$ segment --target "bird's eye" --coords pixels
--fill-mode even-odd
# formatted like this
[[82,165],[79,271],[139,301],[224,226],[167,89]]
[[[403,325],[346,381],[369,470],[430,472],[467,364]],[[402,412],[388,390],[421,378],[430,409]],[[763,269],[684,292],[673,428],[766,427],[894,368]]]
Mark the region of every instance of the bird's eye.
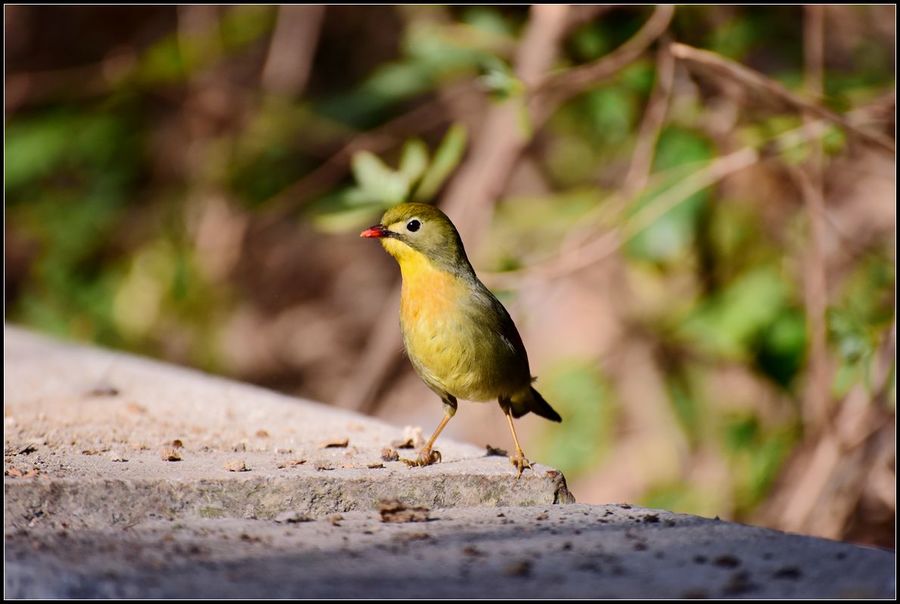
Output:
[[406,226],[407,230],[411,232],[415,232],[418,231],[421,225],[420,220],[414,219],[408,222]]

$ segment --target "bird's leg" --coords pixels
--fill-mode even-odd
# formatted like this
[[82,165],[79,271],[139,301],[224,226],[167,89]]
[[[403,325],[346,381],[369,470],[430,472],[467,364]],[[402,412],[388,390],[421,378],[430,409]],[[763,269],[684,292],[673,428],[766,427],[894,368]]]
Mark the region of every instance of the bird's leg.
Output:
[[533,469],[531,463],[526,458],[518,440],[516,432],[514,427],[511,409],[509,406],[504,405],[503,408],[512,434],[516,449],[516,455],[509,458],[511,463],[516,467],[517,471],[516,479],[518,479],[526,468]]
[[415,460],[402,459],[407,465],[420,467],[434,464],[441,461],[441,456],[440,452],[436,450],[432,450],[432,446],[446,425],[456,412],[457,406],[456,400],[452,395],[447,395],[443,398],[445,415],[436,429],[419,453]]

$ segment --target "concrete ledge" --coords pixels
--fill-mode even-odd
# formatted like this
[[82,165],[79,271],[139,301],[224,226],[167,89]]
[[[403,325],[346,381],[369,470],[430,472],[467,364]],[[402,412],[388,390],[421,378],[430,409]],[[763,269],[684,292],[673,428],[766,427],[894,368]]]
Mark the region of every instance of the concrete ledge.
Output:
[[517,482],[506,467],[494,460],[478,459],[449,463],[440,468],[410,469],[398,462],[386,464],[397,468],[374,470],[351,469],[319,472],[312,470],[288,470],[293,476],[273,476],[272,472],[257,472],[260,476],[215,476],[226,472],[213,465],[207,478],[196,477],[197,465],[156,478],[32,479],[6,480],[6,527],[33,526],[37,523],[58,526],[62,523],[71,528],[102,528],[112,526],[129,526],[146,519],[187,520],[205,518],[228,518],[271,519],[284,512],[295,511],[313,517],[321,517],[339,512],[376,509],[380,500],[398,498],[410,505],[421,505],[434,509],[457,506],[554,504],[568,494],[561,475],[536,465],[537,473]]
[[[319,517],[338,512],[374,509],[379,499],[399,496],[409,503],[433,508],[479,505],[531,505],[573,501],[561,474],[541,465],[516,481],[514,469],[504,457],[485,457],[485,449],[441,439],[438,443],[444,462],[427,468],[410,468],[400,462],[383,462],[381,450],[403,437],[403,429],[360,415],[281,395],[263,389],[119,353],[63,344],[6,326],[4,360],[6,526],[21,526],[60,521],[85,528],[130,525],[148,518],[272,518],[285,511],[297,511]],[[162,449],[172,449],[180,461],[167,461],[162,458]],[[323,443],[346,441],[346,447],[323,447]],[[415,457],[414,449],[398,451],[405,457]]]
[[[8,598],[85,598],[466,597],[561,598],[572,597],[846,597],[889,598],[895,595],[894,553],[628,505],[552,505],[573,502],[561,474],[541,465],[518,480],[505,457],[487,457],[481,448],[441,439],[443,463],[423,469],[381,460],[381,449],[403,436],[403,430],[366,417],[132,356],[63,344],[7,327],[4,355],[5,585]],[[374,508],[385,498],[429,508],[426,522],[384,523]]]
[[125,530],[120,528],[86,531],[14,531],[6,536],[7,597],[234,598],[645,598],[704,598],[708,597],[783,598],[891,598],[894,593],[894,557],[892,553],[736,524],[628,506],[575,505],[501,508],[450,508],[431,512],[431,521],[401,524],[383,523],[376,512],[352,512],[330,520],[291,523],[257,520],[223,519],[184,523],[152,520]]

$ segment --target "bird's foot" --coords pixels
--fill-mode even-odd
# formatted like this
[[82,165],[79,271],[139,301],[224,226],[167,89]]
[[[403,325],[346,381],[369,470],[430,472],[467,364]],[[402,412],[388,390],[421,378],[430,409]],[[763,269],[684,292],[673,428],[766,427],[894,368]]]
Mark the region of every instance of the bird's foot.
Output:
[[422,449],[415,460],[401,459],[406,465],[413,467],[422,467],[441,462],[442,459],[440,451],[428,449]]
[[522,450],[518,450],[516,455],[508,457],[510,461],[517,471],[516,478],[518,480],[525,469],[533,469],[531,462],[524,456],[524,452]]

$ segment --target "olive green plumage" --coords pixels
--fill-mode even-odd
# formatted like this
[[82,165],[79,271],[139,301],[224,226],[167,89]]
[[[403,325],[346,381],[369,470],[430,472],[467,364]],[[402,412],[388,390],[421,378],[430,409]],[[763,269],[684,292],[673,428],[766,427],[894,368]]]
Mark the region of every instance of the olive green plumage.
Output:
[[530,412],[554,421],[561,421],[560,417],[533,387],[526,350],[514,323],[505,308],[477,277],[467,257],[458,232],[447,216],[435,206],[418,203],[405,203],[387,210],[380,223],[362,235],[369,237],[379,237],[386,250],[397,260],[402,272],[401,325],[405,347],[413,367],[429,387],[440,396],[453,415],[457,398],[475,401],[496,400],[516,418]]

